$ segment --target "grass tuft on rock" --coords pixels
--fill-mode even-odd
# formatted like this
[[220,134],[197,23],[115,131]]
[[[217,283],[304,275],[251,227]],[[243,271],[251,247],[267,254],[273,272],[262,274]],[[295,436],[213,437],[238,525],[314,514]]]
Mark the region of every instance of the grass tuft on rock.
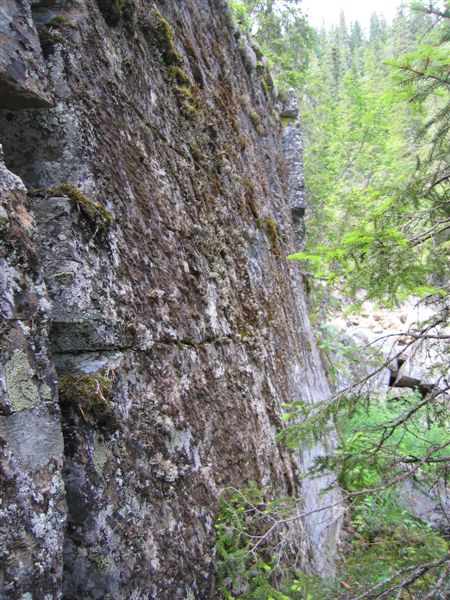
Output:
[[72,409],[75,413],[80,415],[84,422],[96,426],[100,429],[111,431],[118,429],[118,422],[110,399],[111,389],[111,381],[106,375],[98,374],[94,375],[88,374],[72,374],[61,376],[58,381],[59,389],[59,399],[62,409]]
[[70,198],[74,204],[76,208],[100,234],[104,237],[107,233],[113,222],[113,218],[110,212],[102,205],[85,196],[79,189],[72,185],[67,183],[63,183],[49,190],[46,194],[56,196],[66,196]]

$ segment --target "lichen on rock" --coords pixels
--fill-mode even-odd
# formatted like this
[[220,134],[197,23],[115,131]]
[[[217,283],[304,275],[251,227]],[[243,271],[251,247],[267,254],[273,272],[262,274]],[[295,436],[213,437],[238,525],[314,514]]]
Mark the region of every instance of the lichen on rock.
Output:
[[35,374],[29,363],[27,356],[23,351],[18,349],[14,351],[13,355],[5,365],[5,378],[7,394],[13,411],[18,412],[31,409],[38,405],[40,401],[40,396],[37,384],[34,380]]
[[[218,494],[223,486],[244,487],[253,479],[273,497],[298,496],[313,516],[302,526],[291,522],[292,550],[301,568],[323,572],[330,568],[334,530],[322,523],[339,523],[339,515],[323,512],[333,481],[316,478],[310,486],[300,474],[324,449],[292,454],[276,443],[276,433],[283,425],[281,404],[302,397],[308,402],[325,399],[329,390],[309,322],[302,281],[295,268],[279,257],[295,248],[294,225],[301,185],[299,130],[290,124],[284,159],[273,91],[264,94],[262,81],[268,78],[262,56],[254,66],[255,49],[244,65],[225,0],[98,2],[67,2],[34,2],[35,22],[62,36],[44,62],[56,105],[46,108],[0,109],[0,121],[7,168],[0,165],[1,224],[2,229],[0,307],[3,316],[0,360],[7,378],[13,401],[1,403],[0,431],[8,449],[1,482],[10,512],[0,533],[7,549],[1,557],[7,567],[0,592],[17,599],[29,593],[41,598],[215,598],[214,530]],[[58,9],[76,28],[58,18]],[[129,6],[134,20],[125,19]]]

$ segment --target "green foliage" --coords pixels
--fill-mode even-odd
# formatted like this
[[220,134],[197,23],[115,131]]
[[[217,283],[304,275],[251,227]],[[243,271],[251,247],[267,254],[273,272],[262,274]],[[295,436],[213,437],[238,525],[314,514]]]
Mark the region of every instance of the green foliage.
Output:
[[399,15],[390,29],[378,19],[372,21],[370,41],[365,41],[357,29],[348,34],[344,21],[335,29],[319,38],[307,72],[304,91],[305,169],[311,209],[307,226],[309,235],[305,252],[291,255],[290,259],[303,261],[309,271],[339,287],[341,293],[359,301],[374,300],[393,305],[410,295],[449,294],[446,282],[449,273],[447,233],[450,228],[449,197],[449,139],[450,117],[449,86],[450,56],[448,19],[440,18],[437,8],[417,4],[418,12]]
[[238,23],[245,32],[250,33],[252,28],[251,7],[248,3],[243,0],[231,0],[230,5],[234,21]]
[[[216,523],[216,545],[218,576],[218,589],[224,598],[266,598],[274,593],[278,594],[269,581],[269,574],[273,568],[273,560],[250,552],[254,543],[250,535],[256,535],[262,532],[256,519],[249,515],[247,500],[254,505],[261,504],[266,489],[258,489],[255,485],[241,491],[235,491],[221,496],[219,503],[219,512]],[[274,598],[283,598],[280,594]]]
[[[373,399],[369,402],[363,402],[357,396],[340,398],[334,402],[329,400],[317,408],[298,402],[285,405],[289,410],[284,420],[301,420],[280,433],[280,440],[294,448],[318,439],[333,418],[338,426],[340,445],[335,455],[317,464],[315,470],[331,469],[339,474],[339,483],[351,502],[351,529],[353,533],[350,547],[340,560],[332,597],[348,597],[340,589],[339,581],[344,582],[352,597],[390,578],[402,569],[441,559],[449,552],[448,542],[437,532],[411,515],[399,502],[396,487],[390,484],[405,477],[405,465],[420,465],[420,482],[426,489],[431,488],[436,480],[445,477],[447,465],[442,459],[450,459],[450,447],[440,448],[450,426],[449,414],[445,407],[424,404],[418,392],[402,399],[393,398],[383,401]],[[440,573],[432,572],[419,577],[411,588],[413,594],[428,591]],[[393,583],[401,583],[402,577],[394,577]],[[404,418],[413,410],[411,418]]]
[[268,539],[269,543],[258,545],[259,540],[275,521],[290,516],[297,503],[294,499],[288,498],[267,501],[268,488],[258,488],[253,482],[249,487],[241,490],[228,489],[223,492],[219,501],[219,510],[216,523],[216,550],[218,577],[218,590],[222,598],[228,599],[237,598],[241,600],[289,600],[300,599],[311,600],[326,596],[326,585],[316,576],[306,574],[297,569],[287,557],[273,551],[270,545],[273,540]]
[[282,88],[297,87],[303,83],[305,70],[308,62],[309,53],[308,51],[313,41],[314,33],[302,12],[299,0],[287,0],[275,6],[274,0],[232,0],[231,5],[234,18],[244,30],[251,34],[260,47],[262,52],[267,59],[278,86]]
[[[302,261],[307,278],[320,282],[313,286],[313,297],[330,299],[330,283],[339,290],[340,303],[352,303],[357,310],[367,299],[392,307],[411,295],[439,300],[441,309],[434,322],[418,326],[418,338],[448,324],[450,264],[448,260],[450,221],[449,177],[450,171],[450,78],[450,14],[447,2],[416,2],[412,10],[401,9],[391,26],[374,14],[367,40],[357,22],[349,30],[344,19],[330,31],[311,34],[303,27],[297,2],[277,4],[269,0],[245,0],[233,3],[236,17],[262,48],[282,85],[294,85],[299,93],[305,141],[305,179],[309,197],[306,247],[288,258]],[[312,406],[300,399],[285,405],[287,426],[279,435],[279,441],[294,449],[321,440],[331,426],[340,428],[340,447],[336,455],[321,461],[314,470],[333,469],[340,473],[340,481],[351,504],[352,545],[340,564],[336,586],[313,597],[335,598],[357,596],[374,585],[381,586],[370,597],[395,598],[447,598],[444,579],[440,589],[431,590],[443,572],[441,568],[421,571],[420,565],[445,559],[449,544],[435,531],[415,519],[400,505],[394,485],[413,475],[426,486],[446,479],[450,456],[448,449],[448,400],[437,392],[425,395],[415,392],[406,398],[383,401],[358,393],[337,394]],[[322,353],[334,358],[336,371],[349,360],[348,349],[328,330],[318,335]],[[435,367],[442,374],[448,369],[448,353],[443,352]],[[304,36],[295,51],[290,42]],[[322,307],[316,307],[320,323]],[[280,588],[289,596],[293,589]],[[391,593],[388,586],[401,586]]]
[[[340,574],[341,580],[346,582],[352,592],[352,595],[362,593],[368,588],[387,580],[400,570],[412,567],[417,564],[427,563],[440,558],[448,551],[445,540],[401,511],[386,513],[386,504],[380,509],[369,500],[361,508],[360,515],[354,517],[354,522],[357,526],[361,523],[358,536],[353,540],[351,550],[345,561],[345,565]],[[410,587],[408,598],[421,598],[436,582],[436,573],[430,573],[421,578]],[[370,529],[368,529],[366,520],[361,517],[365,509],[371,513]],[[391,585],[400,583],[400,578],[396,577]],[[434,599],[445,599],[444,595],[435,595]],[[387,598],[394,599],[396,595],[390,594]],[[385,590],[381,589],[380,594]]]
[[314,331],[318,347],[322,351],[322,355],[325,359],[327,364],[327,371],[335,385],[338,380],[338,376],[341,378],[348,378],[355,369],[359,366],[361,360],[359,347],[351,343],[345,343],[341,340],[342,336],[336,328],[326,323],[324,324],[318,324]]
[[[358,407],[349,418],[340,418],[340,448],[336,458],[340,473],[340,483],[345,490],[352,492],[378,487],[378,491],[354,498],[352,505],[352,525],[354,532],[350,553],[342,564],[342,578],[351,584],[352,591],[360,593],[365,589],[387,579],[401,569],[441,558],[449,551],[448,544],[436,531],[410,515],[407,510],[398,504],[398,495],[394,487],[383,488],[384,483],[395,478],[399,471],[398,466],[402,459],[425,457],[431,446],[438,445],[445,439],[449,424],[448,414],[432,417],[427,406],[416,412],[413,418],[393,431],[392,435],[378,452],[373,450],[378,447],[387,423],[395,423],[402,419],[406,412],[419,401],[420,395],[416,393],[403,400],[373,401],[366,407]],[[410,590],[413,594],[426,590],[435,582],[436,576],[433,572],[420,579]],[[436,476],[436,464],[424,464],[421,473],[422,484],[426,485],[426,474]],[[436,452],[435,458],[450,457],[449,448]]]
[[[414,411],[410,418],[403,420],[411,409],[421,405],[421,395],[416,392],[403,399],[392,398],[386,402],[373,400],[366,406],[356,405],[348,418],[340,418],[341,446],[335,457],[335,461],[341,470],[340,481],[344,488],[350,492],[379,486],[383,487],[386,482],[394,481],[397,476],[401,478],[405,464],[416,464],[426,458],[431,448],[439,446],[445,438],[450,422],[447,412],[441,407],[425,404]],[[450,456],[450,447],[433,451],[433,462],[423,462],[420,473],[423,482],[438,475],[444,475],[443,469],[437,460]],[[377,509],[381,509],[383,501],[391,504],[396,492],[390,488],[375,496],[377,500]],[[364,509],[364,518],[368,521],[367,503],[370,496],[366,496],[363,501]]]
[[[314,600],[318,598],[347,598],[352,597],[393,576],[401,569],[413,567],[417,562],[424,563],[439,559],[448,552],[448,543],[433,530],[416,519],[398,505],[395,495],[391,491],[363,496],[352,506],[351,523],[354,533],[351,544],[339,563],[335,581],[324,581],[317,576],[304,573],[293,565],[292,557],[276,554],[272,548],[278,546],[269,538],[262,547],[256,545],[272,523],[292,515],[297,502],[287,499],[266,502],[267,488],[259,489],[253,484],[242,490],[225,490],[220,499],[216,528],[216,550],[218,574],[218,590],[221,598],[238,598],[242,600]],[[428,573],[416,581],[410,591],[414,594],[427,591],[436,581],[436,573]],[[358,478],[350,485],[353,491],[377,479],[376,469],[371,473]],[[350,432],[355,425],[362,420],[360,415],[347,423],[349,437],[344,436],[342,442],[347,450],[354,445]],[[400,580],[394,577],[394,584]],[[344,466],[343,477],[347,474]]]

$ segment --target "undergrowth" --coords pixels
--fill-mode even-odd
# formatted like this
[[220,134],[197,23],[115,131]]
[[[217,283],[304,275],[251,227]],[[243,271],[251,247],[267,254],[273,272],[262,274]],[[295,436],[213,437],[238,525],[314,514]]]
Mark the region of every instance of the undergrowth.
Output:
[[[333,581],[322,580],[317,576],[306,574],[294,564],[292,554],[283,550],[283,540],[288,534],[282,523],[283,518],[293,514],[298,502],[291,497],[276,501],[264,501],[270,492],[253,485],[246,489],[226,491],[221,497],[216,528],[219,590],[222,598],[248,600],[323,600],[355,598],[392,577],[391,587],[401,581],[395,574],[402,570],[441,559],[449,552],[449,545],[444,534],[416,518],[402,506],[398,490],[394,487],[351,497],[352,493],[382,485],[391,474],[393,457],[418,455],[434,441],[438,442],[445,433],[446,424],[436,419],[427,421],[426,415],[419,413],[415,422],[410,424],[409,431],[394,432],[387,451],[371,457],[371,451],[379,438],[380,424],[397,419],[417,398],[417,393],[402,399],[375,400],[370,404],[359,408],[338,423],[340,443],[336,458],[327,465],[337,471],[344,494],[349,493],[347,528],[348,539],[338,559],[336,575]],[[424,598],[441,573],[437,570],[431,570],[421,576],[400,597],[394,593],[380,596],[388,600]],[[280,521],[280,531],[258,543],[275,521]],[[424,485],[428,477],[437,475],[432,465],[429,471],[423,470],[421,480]],[[444,600],[448,590],[444,585],[441,591],[432,596],[433,600]]]
[[274,520],[282,519],[290,515],[298,502],[292,497],[266,501],[265,499],[269,492],[268,488],[258,488],[254,483],[242,490],[227,489],[222,493],[219,503],[219,511],[216,523],[216,550],[219,597],[229,600],[233,598],[244,600],[287,600],[304,598],[308,600],[327,596],[317,596],[318,591],[327,589],[325,585],[317,576],[306,575],[287,560],[286,553],[283,542],[285,532],[281,531],[275,538],[258,545],[258,541]]
[[[402,569],[437,560],[449,552],[448,542],[441,533],[413,516],[401,504],[401,492],[394,486],[355,498],[350,509],[352,537],[348,554],[341,559],[340,579],[348,585],[350,597],[386,580]],[[383,487],[386,481],[395,477],[395,465],[400,457],[421,456],[430,444],[441,441],[445,434],[445,424],[428,420],[426,414],[420,414],[409,424],[407,430],[397,429],[382,452],[373,452],[380,438],[380,425],[398,419],[418,398],[418,392],[404,399],[389,398],[385,401],[372,401],[368,406],[357,409],[351,416],[341,420],[339,426],[341,441],[337,459],[340,464],[339,481],[343,489],[349,492],[357,492],[368,488]],[[405,592],[400,598],[421,598],[435,581],[436,573],[432,571],[419,578],[409,589],[409,597]],[[425,490],[436,475],[435,466],[430,466],[428,470],[422,469],[421,482]],[[384,597],[396,598],[395,593]],[[449,453],[443,449],[442,455]],[[436,599],[444,596],[435,595]]]

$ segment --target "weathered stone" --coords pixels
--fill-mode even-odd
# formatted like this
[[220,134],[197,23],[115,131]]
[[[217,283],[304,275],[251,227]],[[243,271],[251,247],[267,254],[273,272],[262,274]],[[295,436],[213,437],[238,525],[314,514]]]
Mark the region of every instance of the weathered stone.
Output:
[[37,108],[48,107],[53,104],[46,77],[46,71],[37,31],[32,18],[30,3],[28,0],[3,0],[0,15],[0,108],[18,109],[35,107]]
[[257,62],[257,58],[255,52],[247,35],[240,31],[239,31],[237,35],[237,42],[238,46],[243,62],[248,73],[250,74],[254,72],[256,68]]
[[304,217],[306,209],[306,200],[303,161],[303,140],[299,121],[291,121],[284,127],[282,143],[284,159],[288,168],[289,204],[293,221],[296,247],[295,250],[299,250],[303,247],[305,231],[304,222]]
[[297,119],[299,111],[298,108],[298,102],[297,95],[295,90],[287,90],[286,97],[284,102],[283,109],[281,115],[282,118],[291,119]]
[[[276,442],[284,402],[324,400],[330,392],[308,318],[306,301],[298,270],[283,259],[295,246],[293,224],[301,207],[301,136],[294,125],[285,163],[271,99],[266,99],[250,63],[245,67],[229,27],[229,12],[220,1],[155,2],[160,21],[176,47],[178,72],[169,68],[154,40],[146,1],[134,1],[136,17],[109,28],[93,2],[59,3],[63,16],[77,23],[45,58],[56,103],[54,109],[0,111],[6,163],[31,189],[28,201],[18,179],[4,178],[12,184],[5,211],[10,240],[1,256],[6,256],[4,307],[10,330],[2,365],[21,351],[28,359],[33,388],[20,384],[24,377],[9,378],[18,394],[1,403],[9,425],[4,427],[17,467],[14,477],[29,482],[28,507],[31,490],[59,476],[59,484],[40,492],[49,501],[39,507],[39,519],[45,518],[54,541],[45,578],[36,554],[44,548],[27,511],[6,521],[3,540],[14,539],[16,524],[30,542],[16,560],[11,550],[3,591],[15,599],[26,593],[68,598],[143,598],[156,599],[215,598],[214,529],[218,494],[225,486],[268,485],[271,497],[299,495],[308,511],[323,510],[288,528],[293,555],[303,569],[332,573],[333,550],[341,523],[341,512],[325,507],[340,500],[338,491],[317,494],[334,482],[329,478],[302,479],[298,476],[327,451],[320,444],[305,454],[289,452]],[[100,223],[68,196],[51,192],[66,189],[69,183],[113,216],[109,227],[100,232]],[[64,470],[60,458],[61,439],[55,431],[53,446],[48,439],[58,420],[64,441]],[[22,426],[30,439],[22,454],[15,445]],[[245,98],[266,128],[256,127],[241,99]],[[42,450],[37,452],[38,470],[30,455],[38,444]],[[21,576],[21,557],[28,559],[26,575]],[[64,479],[66,505],[61,500],[61,475]],[[60,389],[60,408],[56,403],[56,378]],[[60,581],[64,545],[64,578]],[[292,174],[286,180],[286,163]]]
[[13,353],[11,357],[5,364],[5,377],[6,391],[12,408],[14,412],[19,412],[23,410],[33,408],[39,403],[40,397],[39,391],[37,385],[33,380],[34,372],[30,367],[26,354],[21,350],[17,349]]
[[49,359],[47,321],[50,307],[43,282],[38,272],[36,247],[32,239],[34,224],[22,181],[14,175],[0,162],[1,239],[0,244],[0,452],[0,561],[2,566],[0,584],[0,596],[9,600],[28,596],[44,598],[49,592],[54,599],[60,594],[63,565],[62,551],[66,512],[62,474],[63,440],[58,406],[56,402],[55,371]]
[[[7,169],[4,163],[4,157],[3,148],[0,143],[0,189],[3,195],[7,193],[5,192],[10,192],[14,190],[19,190],[25,192],[26,190],[25,186],[19,176],[16,175]],[[5,215],[0,218],[5,219]],[[5,213],[6,216],[6,210]]]
[[417,518],[433,527],[446,529],[448,526],[448,512],[450,509],[450,490],[444,481],[437,482],[433,481],[431,486],[424,476],[419,472],[418,476],[408,478],[403,481],[397,489],[396,492],[400,505],[404,507],[413,515]]
[[410,355],[405,358],[397,372],[393,383],[393,387],[405,388],[414,388],[428,385],[431,389],[435,383],[439,380],[439,375],[431,375],[429,372],[429,367],[427,370],[427,361],[424,359],[423,352],[411,352]]

